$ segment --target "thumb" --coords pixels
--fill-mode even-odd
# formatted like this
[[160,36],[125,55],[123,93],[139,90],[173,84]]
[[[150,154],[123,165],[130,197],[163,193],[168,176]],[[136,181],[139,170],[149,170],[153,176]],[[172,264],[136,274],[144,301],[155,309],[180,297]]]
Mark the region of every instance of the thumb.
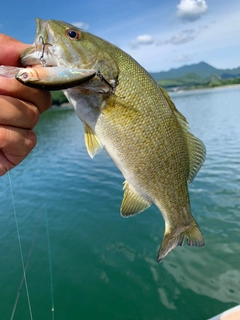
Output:
[[15,39],[3,34],[0,34],[0,42],[1,46],[0,55],[0,65],[19,66],[20,66],[19,59],[20,54],[26,49],[29,45],[23,43]]

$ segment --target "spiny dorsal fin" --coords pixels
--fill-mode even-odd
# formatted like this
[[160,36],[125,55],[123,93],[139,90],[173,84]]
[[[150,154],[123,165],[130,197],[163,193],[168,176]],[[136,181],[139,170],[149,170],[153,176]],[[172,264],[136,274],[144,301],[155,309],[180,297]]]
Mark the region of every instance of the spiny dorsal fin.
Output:
[[127,217],[141,212],[148,208],[151,204],[152,203],[144,199],[139,193],[138,194],[126,180],[124,183],[124,196],[121,207],[120,212],[123,217]]
[[84,130],[84,134],[85,142],[88,153],[92,159],[97,153],[98,153],[102,150],[103,146],[102,144],[96,135],[90,127],[84,122],[83,121]]
[[206,154],[206,150],[204,145],[201,140],[197,138],[192,134],[187,130],[189,130],[188,123],[186,119],[176,108],[174,104],[168,94],[164,89],[160,87],[160,89],[163,95],[172,111],[175,115],[183,131],[185,139],[187,144],[189,159],[189,170],[188,183],[191,183],[204,162]]
[[183,121],[184,121],[187,128],[188,128],[187,124],[188,124],[186,119],[177,109],[175,105],[166,91],[161,87],[160,88],[160,89],[169,106],[174,113],[175,113],[178,118],[179,120],[179,118]]

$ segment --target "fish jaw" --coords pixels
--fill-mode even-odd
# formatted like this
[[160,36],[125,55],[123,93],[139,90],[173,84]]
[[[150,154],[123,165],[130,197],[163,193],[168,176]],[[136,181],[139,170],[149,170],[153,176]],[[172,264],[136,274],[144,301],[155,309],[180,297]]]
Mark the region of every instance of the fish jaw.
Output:
[[52,49],[44,50],[44,54],[42,58],[42,50],[36,49],[36,47],[35,46],[31,46],[25,50],[20,56],[20,60],[21,64],[25,67],[30,66],[40,65],[45,66],[56,66],[60,65],[58,63],[57,57],[55,56],[51,53]]

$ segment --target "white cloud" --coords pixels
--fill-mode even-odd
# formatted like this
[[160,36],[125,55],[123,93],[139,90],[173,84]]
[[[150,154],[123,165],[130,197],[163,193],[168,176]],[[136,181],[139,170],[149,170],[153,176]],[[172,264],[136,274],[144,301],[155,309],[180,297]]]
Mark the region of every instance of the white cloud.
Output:
[[145,34],[146,35],[141,35],[136,38],[137,39],[132,40],[130,44],[132,49],[136,49],[137,48],[141,45],[149,45],[153,44],[155,40],[154,39],[152,36]]
[[89,27],[89,25],[83,22],[72,22],[71,24],[81,29],[87,30]]
[[160,46],[168,44],[179,45],[184,44],[191,41],[195,39],[196,35],[194,30],[192,29],[187,29],[189,30],[185,30],[180,33],[179,33],[167,40],[159,40],[157,43],[158,46]]
[[[240,2],[231,0],[231,6],[226,1],[211,1],[205,0],[209,8],[205,14],[198,20],[182,24],[176,23],[172,19],[174,12],[174,7],[169,5],[170,10],[159,19],[159,11],[157,18],[152,16],[148,18],[149,24],[142,21],[135,21],[133,25],[127,26],[113,23],[114,32],[111,35],[112,29],[108,26],[108,34],[98,34],[102,37],[115,43],[140,63],[143,67],[149,71],[154,71],[167,70],[182,65],[204,61],[218,68],[232,68],[240,66],[240,42],[235,40],[239,38],[239,28],[236,28],[240,20]],[[131,40],[136,40],[137,35],[151,35],[155,42],[150,45],[140,45],[138,49],[134,49],[130,46]],[[181,0],[175,1],[175,17],[176,19],[177,7]],[[195,30],[192,33],[185,30]],[[98,30],[96,27],[96,35]],[[135,30],[139,30],[137,34]]]
[[207,4],[205,0],[180,0],[180,4],[178,5],[177,6],[178,9],[177,14],[183,21],[194,21],[200,18],[202,14],[206,13],[208,9],[208,8]]

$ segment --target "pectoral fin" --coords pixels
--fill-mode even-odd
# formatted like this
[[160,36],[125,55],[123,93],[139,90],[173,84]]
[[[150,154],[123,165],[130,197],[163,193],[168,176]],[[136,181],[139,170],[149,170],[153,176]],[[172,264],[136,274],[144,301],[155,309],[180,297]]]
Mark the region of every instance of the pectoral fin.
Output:
[[130,216],[141,212],[148,208],[151,204],[152,203],[148,201],[142,197],[139,193],[135,191],[131,185],[126,181],[124,183],[124,196],[121,207],[120,211],[122,216],[124,217],[128,217]]
[[84,134],[85,142],[88,153],[92,159],[97,153],[98,153],[102,150],[103,146],[100,140],[99,139],[90,127],[84,122],[83,124],[84,126]]

